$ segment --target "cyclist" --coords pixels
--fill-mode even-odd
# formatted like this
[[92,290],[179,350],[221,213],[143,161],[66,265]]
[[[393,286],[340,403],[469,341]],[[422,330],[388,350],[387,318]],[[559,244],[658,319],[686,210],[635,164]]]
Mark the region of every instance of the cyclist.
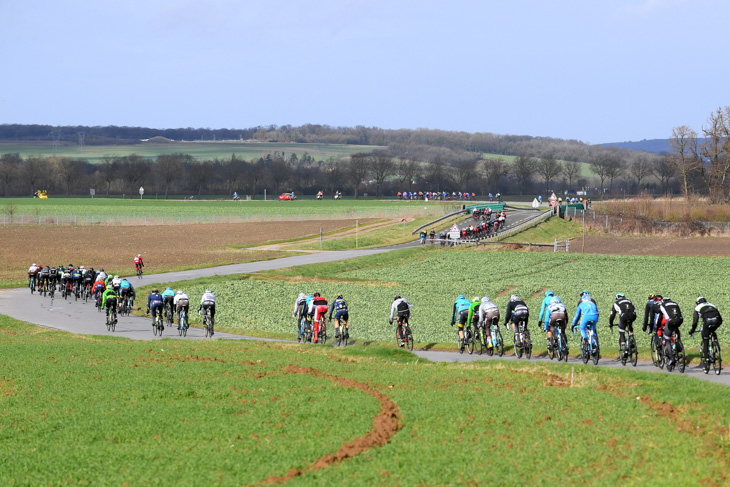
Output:
[[475,296],[470,303],[467,319],[467,326],[473,326],[476,331],[479,326],[479,311],[481,304],[481,298]]
[[335,327],[335,338],[339,337],[340,333],[340,323],[344,323],[344,327],[342,331],[344,338],[349,338],[349,326],[348,322],[349,318],[349,314],[347,304],[341,293],[333,302],[330,310],[329,319],[332,320],[332,315],[335,311],[335,319],[334,323]]
[[201,313],[201,309],[207,309],[210,315],[211,331],[212,336],[212,328],[214,325],[214,319],[216,304],[216,297],[211,289],[206,289],[205,293],[202,295],[201,300],[198,311],[199,316]]
[[93,267],[89,269],[88,270],[83,267],[85,266],[81,266],[82,280],[83,286],[89,285],[91,287],[94,277],[94,272]]
[[50,274],[50,270],[49,266],[39,266],[39,270],[37,275],[38,277],[38,285],[39,289],[48,288],[48,283]]
[[49,284],[57,285],[59,277],[58,269],[54,266],[52,266],[49,271]]
[[105,283],[107,278],[108,277],[103,268],[101,268],[97,274],[96,277],[97,282],[99,279]]
[[702,351],[704,357],[708,357],[709,351],[709,341],[712,333],[716,331],[722,323],[722,318],[719,311],[715,305],[709,302],[703,297],[698,297],[696,301],[696,306],[694,310],[692,327],[689,333],[691,337],[695,333],[698,323],[699,317],[702,317],[703,325],[701,330],[702,342]]
[[95,299],[98,303],[100,298],[106,289],[105,281],[101,279],[97,279],[94,283],[92,287]]
[[143,267],[144,267],[143,259],[141,254],[138,254],[134,259],[135,269],[135,273],[136,273]]
[[660,345],[658,338],[659,332],[656,325],[657,323],[657,315],[658,311],[654,309],[657,295],[655,292],[648,295],[648,300],[645,306],[643,321],[642,331],[651,334],[655,333],[654,338],[657,349]]
[[61,276],[62,285],[63,285],[68,293],[72,288],[72,266],[69,266],[63,269]]
[[78,295],[78,294],[82,280],[82,274],[80,268],[74,268],[71,272],[71,276],[73,288],[75,293]]
[[549,313],[545,314],[546,309],[550,306],[553,296],[554,298],[554,293],[551,289],[545,292],[545,296],[543,300],[542,300],[540,312],[538,316],[538,326],[542,326],[545,321],[545,329],[548,330]]
[[186,315],[188,315],[189,309],[189,299],[187,295],[182,290],[178,290],[174,298],[173,304],[175,307],[177,317],[178,325],[179,330],[181,326],[181,311],[185,310],[184,311]]
[[499,310],[496,304],[492,302],[490,298],[485,295],[481,300],[481,304],[478,311],[479,317],[479,325],[482,326],[487,338],[488,348],[492,348],[493,344],[491,334],[491,325],[499,326]]
[[133,305],[134,300],[136,297],[136,293],[131,283],[126,279],[122,279],[120,283],[119,292],[122,301],[128,297],[130,298],[130,309]]
[[313,339],[313,343],[318,343],[318,336],[321,318],[326,315],[328,308],[327,300],[317,292],[315,292],[308,308],[308,315],[314,320]]
[[576,329],[579,325],[581,332],[582,339],[584,342],[587,338],[587,330],[589,326],[592,330],[596,341],[596,347],[598,348],[598,336],[596,331],[596,327],[599,316],[598,310],[594,300],[588,292],[584,291],[581,294],[581,301],[578,307],[572,323],[572,332],[576,334]]
[[617,314],[619,316],[619,320],[618,324],[620,349],[623,351],[623,355],[627,356],[629,351],[626,345],[626,338],[625,333],[628,328],[629,332],[633,333],[633,323],[636,319],[636,312],[633,303],[622,293],[617,293],[615,296],[615,302],[613,305],[609,318],[609,326],[611,330],[614,326],[614,320]]
[[168,309],[171,316],[174,309],[174,299],[176,295],[173,289],[168,286],[162,293],[164,307],[167,312]]
[[564,335],[568,319],[568,313],[560,297],[553,296],[550,303],[546,309],[545,331],[547,332],[547,337],[548,349],[551,349],[553,343],[552,339],[555,333],[555,327],[561,323],[560,328]]
[[118,306],[118,301],[117,294],[113,288],[110,288],[105,290],[102,296],[102,306],[106,311],[107,322],[109,320],[111,308],[116,308],[117,304]]
[[459,295],[456,300],[453,307],[451,324],[452,328],[458,320],[458,334],[460,339],[464,340],[464,326],[468,324],[469,310],[472,303],[463,295]]
[[118,292],[121,284],[121,280],[122,280],[119,275],[115,275],[112,280],[111,283],[112,287]]
[[308,308],[308,300],[312,300],[304,293],[300,293],[295,301],[294,306],[292,317],[297,319],[297,323],[298,339],[300,339],[303,331],[302,321],[302,317],[306,315],[306,311]]
[[403,324],[408,324],[408,320],[410,316],[410,309],[412,305],[404,298],[399,295],[396,295],[391,306],[391,310],[389,322],[392,326],[393,323],[394,315],[396,315],[397,325],[397,335],[400,340],[400,347],[405,346],[405,336],[403,332]]
[[425,231],[421,231],[419,235],[420,239],[420,243],[421,245],[425,244],[426,237],[427,235]]
[[154,289],[148,297],[148,302],[147,307],[146,314],[150,314],[150,310],[152,313],[152,323],[153,327],[156,326],[155,319],[158,312],[162,318],[163,299],[158,289]]
[[669,364],[672,365],[673,361],[671,351],[671,338],[676,330],[678,338],[681,338],[679,328],[683,322],[683,316],[678,304],[669,298],[657,296],[662,299],[658,300],[659,318],[662,329],[662,334],[664,337],[664,347],[665,357],[670,357]]
[[36,276],[38,272],[38,267],[36,263],[33,263],[30,267],[28,271],[29,284],[34,291],[36,286],[35,280],[36,282]]
[[591,302],[597,306],[597,303],[587,290],[583,290],[579,295],[579,301],[578,301],[577,305],[578,307],[582,303],[584,295],[588,295]]
[[511,323],[513,330],[515,343],[518,343],[518,330],[517,325],[520,321],[524,321],[525,325],[525,329],[527,329],[527,325],[529,318],[529,309],[526,304],[517,294],[510,295],[510,300],[506,309],[504,326],[506,327],[508,323]]

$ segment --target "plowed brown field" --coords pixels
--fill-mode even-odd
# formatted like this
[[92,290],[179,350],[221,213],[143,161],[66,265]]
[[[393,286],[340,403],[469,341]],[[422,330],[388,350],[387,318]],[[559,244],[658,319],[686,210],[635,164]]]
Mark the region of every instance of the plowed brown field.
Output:
[[[143,255],[146,266],[145,271],[156,273],[189,268],[228,264],[281,257],[283,253],[271,250],[261,251],[230,248],[234,246],[251,246],[277,240],[290,239],[319,234],[321,227],[327,233],[355,225],[356,219],[296,222],[291,224],[278,222],[183,225],[96,227],[46,226],[12,226],[0,228],[0,284],[22,285],[27,279],[27,269],[33,262],[44,265],[65,265],[69,264],[102,267],[109,272],[129,275],[134,273],[133,259],[139,252]],[[369,220],[358,219],[361,225]]]

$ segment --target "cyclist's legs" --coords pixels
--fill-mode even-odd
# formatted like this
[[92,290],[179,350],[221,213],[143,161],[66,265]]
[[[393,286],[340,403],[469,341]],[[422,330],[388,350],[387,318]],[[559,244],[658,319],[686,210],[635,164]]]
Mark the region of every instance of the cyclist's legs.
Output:
[[155,323],[157,314],[159,313],[159,314],[162,319],[163,308],[162,304],[153,304],[151,308],[151,312],[153,323]]
[[711,324],[709,320],[704,323],[701,332],[703,352],[704,357],[707,357],[709,353],[709,341],[712,335],[719,327],[721,323],[714,321]]
[[468,316],[468,310],[459,311],[458,330],[459,338],[463,340],[464,338],[464,328],[467,322]]
[[672,338],[674,330],[674,325],[670,322],[666,322],[663,327],[662,331],[664,338],[664,353],[665,357],[671,357],[671,348]]

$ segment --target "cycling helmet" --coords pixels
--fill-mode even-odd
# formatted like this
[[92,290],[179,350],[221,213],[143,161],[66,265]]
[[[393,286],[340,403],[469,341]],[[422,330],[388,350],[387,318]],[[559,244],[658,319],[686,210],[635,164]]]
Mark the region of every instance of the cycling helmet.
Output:
[[182,290],[178,290],[176,294],[178,295],[182,295],[183,293],[183,291]]
[[141,254],[138,254],[138,257],[142,257]]
[[319,292],[315,292],[313,295],[313,297],[321,297],[320,293]]
[[476,302],[480,301],[480,298],[478,297],[474,297],[472,300],[472,302]]
[[655,293],[650,293],[652,294],[649,294],[647,299],[650,300],[655,300],[653,299],[657,296],[656,295]]
[[584,295],[588,295],[590,293],[586,290],[582,290],[584,291],[581,291],[579,296],[580,296],[582,299]]
[[465,296],[464,295],[460,295],[456,298],[459,299],[465,299]]
[[306,297],[305,293],[300,293],[298,297],[299,300],[303,299],[307,298]]
[[584,292],[581,293],[581,297],[582,301],[586,302],[591,300],[592,299],[590,294],[589,293],[584,291]]
[[397,300],[402,298],[401,297],[400,295],[396,295],[394,299],[395,302]]
[[[113,279],[119,279],[119,275],[115,275]],[[170,289],[169,286],[168,289]]]
[[337,299],[343,299],[343,295],[341,294],[340,293],[337,297]]
[[[173,289],[169,286],[165,288],[167,289],[165,290],[171,290]],[[115,276],[115,278],[117,277],[119,276]]]
[[554,296],[554,292],[551,290],[547,290],[549,291],[546,291],[545,295],[546,297],[550,297]]
[[37,266],[37,264],[35,263],[33,263],[32,266]]
[[561,304],[562,302],[561,298],[556,296],[551,299],[551,305]]
[[617,293],[615,296],[616,301],[618,301],[625,298],[625,297],[624,293]]
[[518,295],[516,294],[514,294],[510,296],[510,302],[514,302],[519,300],[520,299]]
[[83,266],[84,265],[80,266],[80,268],[78,269],[83,270],[86,268]]
[[662,301],[664,299],[662,295],[658,294],[656,294],[654,299],[656,300],[654,301]]
[[706,303],[708,301],[705,298],[700,296],[700,297],[697,298],[696,303],[698,305],[702,303]]
[[210,289],[206,289],[206,291],[204,292],[208,293],[212,293],[212,290]]
[[152,293],[154,294],[159,293],[159,290],[157,289],[153,289]]

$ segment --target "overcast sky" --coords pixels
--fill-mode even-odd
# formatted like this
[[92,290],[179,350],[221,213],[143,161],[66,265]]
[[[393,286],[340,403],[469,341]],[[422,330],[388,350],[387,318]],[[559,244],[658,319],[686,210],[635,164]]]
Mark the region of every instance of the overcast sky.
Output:
[[698,131],[712,110],[729,104],[730,37],[728,33],[729,0],[507,0],[503,1],[295,0],[132,0],[116,1],[0,0],[0,123],[228,128],[314,123],[338,126],[375,126],[385,128],[426,128],[556,137],[596,143],[670,137],[672,127],[687,124]]

